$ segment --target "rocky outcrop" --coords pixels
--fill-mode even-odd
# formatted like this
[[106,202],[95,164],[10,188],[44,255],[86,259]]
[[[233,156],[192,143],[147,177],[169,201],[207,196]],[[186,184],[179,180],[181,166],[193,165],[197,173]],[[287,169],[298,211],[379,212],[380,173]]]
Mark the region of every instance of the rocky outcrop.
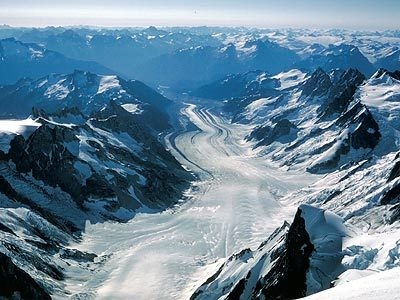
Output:
[[343,257],[342,250],[342,237],[346,234],[341,218],[330,212],[308,205],[300,205],[291,225],[286,222],[255,250],[246,249],[232,256],[220,267],[218,271],[196,290],[190,299],[296,299],[329,288],[332,280],[343,271],[340,266]]
[[254,140],[259,141],[255,147],[265,146],[269,145],[275,141],[288,142],[295,140],[296,138],[297,127],[293,124],[287,119],[280,119],[273,127],[267,126],[262,126],[258,127],[252,131],[250,135],[245,139],[250,140]]
[[[90,198],[117,201],[116,205],[106,206],[113,211],[122,206],[129,208],[138,208],[144,203],[148,206],[156,208],[165,207],[177,199],[191,177],[157,139],[153,128],[149,127],[134,115],[112,101],[109,105],[99,112],[92,115],[89,121],[82,125],[65,125],[42,119],[38,120],[43,124],[26,140],[21,136],[17,136],[12,140],[8,156],[15,165],[18,172],[27,173],[53,187],[59,187],[73,198],[77,204],[82,206],[86,200]],[[130,142],[129,150],[126,140]],[[109,168],[113,164],[116,168]],[[166,202],[160,200],[167,198]],[[117,165],[122,165],[118,170]]]
[[11,141],[10,145],[9,156],[16,166],[17,171],[24,173],[32,172],[33,177],[42,180],[51,186],[60,186],[60,188],[70,194],[80,205],[84,201],[81,182],[80,184],[79,177],[73,163],[77,162],[77,157],[68,149],[68,145],[78,147],[79,140],[76,136],[77,132],[70,128],[62,126],[57,126],[50,124],[43,124],[25,141],[22,136],[17,136]]
[[381,137],[381,135],[379,131],[379,127],[377,123],[370,112],[367,107],[358,102],[335,123],[339,126],[347,124],[350,127],[355,127],[355,129],[349,132],[349,143],[352,148],[356,149],[365,148],[374,149],[378,143]]
[[32,277],[13,263],[11,259],[4,254],[0,252],[0,298],[4,299],[23,299],[42,300],[51,299],[51,297],[42,287],[38,285]]
[[301,215],[302,212],[300,208],[297,212],[292,224],[285,223],[254,251],[247,249],[230,257],[224,265],[200,287],[196,291],[190,299],[218,299],[223,296],[226,299],[290,299],[299,298],[305,296],[307,291],[306,278],[306,274],[310,264],[309,260],[314,248],[306,229],[305,221]]
[[306,276],[307,271],[310,265],[310,258],[315,246],[311,243],[309,234],[306,230],[305,220],[301,215],[302,211],[299,208],[289,229],[285,240],[284,247],[281,252],[273,253],[273,257],[278,257],[277,263],[272,267],[270,271],[257,286],[263,286],[256,294],[258,299],[262,294],[265,298],[276,299],[286,298],[292,299],[304,297],[307,291]]
[[342,74],[337,82],[330,89],[326,99],[319,109],[320,117],[323,120],[331,118],[338,114],[344,113],[349,106],[357,89],[358,86],[365,80],[365,76],[357,70],[353,69],[349,69]]
[[379,143],[381,136],[378,125],[367,107],[359,102],[357,102],[340,116],[333,124],[338,128],[343,128],[340,135],[336,139],[335,143],[327,144],[325,149],[320,150],[321,153],[331,148],[331,155],[325,159],[314,163],[308,170],[311,172],[325,172],[336,168],[339,164],[341,156],[348,154],[352,149],[369,151],[375,148]]
[[322,96],[326,94],[329,90],[331,88],[332,84],[331,80],[328,74],[320,68],[319,68],[313,72],[308,80],[303,84],[302,89],[302,96],[307,97],[313,98]]
[[391,170],[387,181],[389,182],[399,177],[400,175],[400,162],[399,157],[400,159],[400,153],[398,153],[395,158],[396,161],[392,169]]

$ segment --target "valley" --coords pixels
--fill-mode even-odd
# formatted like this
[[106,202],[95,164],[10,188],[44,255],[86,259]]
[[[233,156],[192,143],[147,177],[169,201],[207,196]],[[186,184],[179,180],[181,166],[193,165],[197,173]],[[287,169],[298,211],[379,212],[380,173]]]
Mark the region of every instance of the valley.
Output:
[[96,224],[87,223],[82,242],[69,247],[107,257],[103,263],[84,275],[73,271],[67,272],[66,288],[78,297],[96,296],[103,298],[124,299],[128,298],[143,299],[188,299],[197,287],[217,268],[219,263],[232,254],[248,247],[256,248],[276,228],[282,225],[284,220],[291,219],[296,207],[279,202],[283,196],[318,180],[321,176],[292,172],[286,172],[274,166],[252,152],[250,143],[243,143],[242,138],[249,130],[248,126],[230,124],[213,108],[190,104],[182,108],[182,118],[188,118],[199,130],[183,132],[176,136],[175,141],[167,143],[172,154],[187,168],[195,172],[199,178],[188,192],[186,202],[160,213],[152,214],[141,213],[127,223],[108,222]]
[[375,289],[389,300],[397,299],[396,279],[400,269],[400,36],[399,30],[293,29],[198,27],[99,28],[82,26],[33,28],[4,26],[0,26],[0,281],[0,299],[107,299],[218,300],[296,299],[309,296],[313,299],[380,299]]

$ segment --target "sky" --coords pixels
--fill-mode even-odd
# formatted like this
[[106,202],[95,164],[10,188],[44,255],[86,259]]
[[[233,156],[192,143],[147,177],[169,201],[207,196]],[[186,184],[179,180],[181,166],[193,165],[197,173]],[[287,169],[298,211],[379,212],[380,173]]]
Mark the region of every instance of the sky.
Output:
[[0,0],[0,24],[7,24],[13,26],[34,26],[41,27],[48,26],[85,25],[114,27],[137,26],[203,26],[238,26],[268,28],[291,27],[318,28],[381,29],[400,29],[400,0],[279,0],[199,0],[195,1],[173,0],[129,0],[70,0],[66,1],[52,0]]

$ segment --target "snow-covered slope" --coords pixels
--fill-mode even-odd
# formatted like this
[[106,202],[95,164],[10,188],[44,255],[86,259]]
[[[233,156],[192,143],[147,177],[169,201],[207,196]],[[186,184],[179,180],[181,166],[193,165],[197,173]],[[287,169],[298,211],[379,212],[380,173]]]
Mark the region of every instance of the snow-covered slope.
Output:
[[[159,136],[170,127],[167,111],[170,101],[140,82],[125,81],[115,76],[104,76],[77,71],[68,75],[51,75],[36,81],[25,80],[2,89],[2,111],[7,115],[26,116],[28,106],[33,106],[31,117],[25,120],[1,120],[2,149],[0,153],[0,251],[13,259],[14,263],[32,276],[50,294],[66,295],[62,282],[65,278],[65,269],[72,265],[81,270],[85,269],[84,264],[93,263],[97,255],[66,248],[69,243],[79,240],[88,220],[92,223],[111,221],[126,222],[140,212],[155,213],[170,207],[183,197],[183,193],[193,178],[165,148]],[[14,99],[14,103],[4,102],[8,99]]]
[[[55,28],[33,29],[7,29],[24,41],[34,42],[79,60],[95,60],[128,75],[142,74],[150,83],[196,88],[181,95],[185,102],[179,119],[173,119],[173,129],[167,116],[180,108],[140,82],[113,75],[105,76],[71,69],[67,75],[47,74],[59,67],[84,68],[75,61],[39,46],[10,39],[1,41],[0,60],[9,64],[0,74],[14,76],[18,61],[36,78],[44,72],[41,79],[24,79],[0,89],[0,270],[10,284],[0,286],[0,294],[31,298],[40,293],[42,297],[99,299],[189,299],[243,299],[277,297],[295,298],[315,293],[314,299],[394,297],[399,265],[400,217],[400,146],[399,120],[400,74],[395,69],[398,64],[399,33],[395,31],[375,32],[355,32],[339,30],[260,30],[208,28],[150,28],[144,29]],[[175,92],[163,85],[162,90],[171,95]],[[190,183],[193,178],[188,170],[197,174],[197,181]],[[218,79],[200,88],[195,85]],[[349,290],[351,285],[363,291]],[[7,34],[0,26],[0,36]],[[164,137],[165,130],[175,130]]]
[[[233,116],[233,120],[253,124],[254,128],[247,139],[255,142],[254,146],[262,154],[288,168],[303,168],[313,172],[325,172],[342,166],[351,160],[363,158],[377,145],[381,135],[379,131],[379,127],[369,110],[358,97],[357,87],[363,83],[364,77],[361,73],[353,69],[345,71],[336,70],[328,74],[321,69],[307,75],[297,70],[290,71],[273,76],[264,75],[262,83],[267,82],[267,88],[255,85],[252,80],[247,80],[248,74],[236,75],[236,89],[244,91],[239,97],[233,93],[226,98],[226,108]],[[227,77],[223,83],[229,83],[232,79]],[[257,87],[251,90],[247,86]]]
[[[285,244],[271,243],[272,236],[256,250],[246,250],[233,256],[193,294],[193,298],[222,297],[238,299],[262,299],[270,297],[298,297],[318,293],[310,299],[349,299],[353,296],[357,299],[377,299],[378,295],[373,291],[375,287],[390,299],[394,299],[395,289],[389,285],[394,280],[400,266],[398,262],[400,234],[399,186],[399,126],[398,117],[400,108],[398,95],[400,91],[398,73],[380,70],[367,80],[352,70],[327,74],[320,69],[275,97],[256,99],[250,95],[228,101],[230,107],[234,106],[236,113],[242,109],[237,118],[253,124],[269,122],[277,124],[268,130],[266,126],[256,127],[250,137],[259,141],[256,147],[263,149],[256,154],[266,157],[268,161],[275,161],[290,169],[305,168],[314,171],[313,167],[320,163],[321,158],[336,153],[339,148],[323,147],[317,152],[311,150],[320,143],[334,140],[333,146],[346,139],[351,151],[339,151],[342,161],[345,157],[347,164],[332,167],[321,180],[282,199],[281,203],[288,205],[298,205],[305,223],[305,232],[310,239],[303,243],[302,254],[310,250],[303,264],[305,271],[296,275],[294,281],[288,284],[284,275],[290,261],[282,254],[273,256],[274,249],[280,247],[288,251],[288,233]],[[385,278],[387,284],[374,284],[365,291],[352,291],[344,295],[351,285],[354,289],[373,283],[373,278]],[[295,287],[303,285],[303,289],[294,288],[289,291],[301,291],[295,295],[287,295],[288,289],[278,289],[278,296],[276,286]],[[360,143],[361,148],[369,148],[360,156],[354,155],[355,143]],[[300,149],[297,159],[286,160],[296,152],[296,148]],[[279,277],[273,273],[278,264],[281,272]],[[294,227],[299,222],[295,219],[290,228]],[[274,78],[287,78],[283,73]],[[241,259],[242,253],[246,253],[246,260]],[[332,287],[328,292],[317,293]],[[360,128],[363,132],[357,137]],[[311,164],[303,163],[309,160]]]

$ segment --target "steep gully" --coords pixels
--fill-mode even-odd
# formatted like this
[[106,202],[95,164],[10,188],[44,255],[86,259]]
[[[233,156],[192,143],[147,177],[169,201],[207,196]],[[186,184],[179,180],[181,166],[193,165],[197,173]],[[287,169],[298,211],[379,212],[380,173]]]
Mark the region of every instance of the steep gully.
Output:
[[187,104],[181,111],[181,122],[190,125],[178,133],[171,134],[165,138],[167,146],[175,157],[187,168],[196,174],[199,179],[187,193],[187,198],[179,205],[164,212],[155,214],[139,213],[128,223],[117,223],[87,224],[82,243],[70,246],[83,251],[93,252],[106,259],[85,271],[80,268],[71,268],[67,273],[66,289],[78,297],[124,299],[188,299],[193,292],[207,277],[211,275],[225,258],[247,247],[257,247],[276,228],[282,225],[284,220],[292,220],[296,207],[278,201],[281,197],[315,181],[319,178],[312,175],[284,171],[273,166],[262,158],[254,155],[249,145],[244,143],[242,139],[248,128],[244,125],[231,124],[219,114],[217,110],[198,104]]

